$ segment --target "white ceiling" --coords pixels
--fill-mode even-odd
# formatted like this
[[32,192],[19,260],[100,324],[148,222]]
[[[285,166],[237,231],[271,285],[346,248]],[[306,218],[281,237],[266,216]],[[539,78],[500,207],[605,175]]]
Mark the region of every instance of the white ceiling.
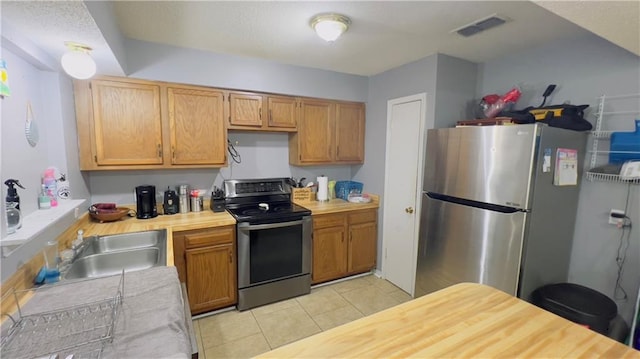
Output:
[[[373,75],[435,53],[442,53],[476,62],[482,62],[557,39],[574,37],[589,30],[640,56],[640,1],[614,2],[571,1],[559,3],[553,2],[507,1],[316,1],[114,1],[113,6],[114,22],[125,37],[164,44],[271,60],[282,63],[363,75]],[[7,25],[56,59],[64,52],[64,41],[71,40],[88,44],[93,47],[100,74],[116,74],[119,68],[116,57],[83,1],[3,1],[1,5],[3,29]],[[325,43],[314,34],[308,24],[311,16],[324,12],[337,12],[351,17],[352,25],[346,34],[335,43]],[[494,13],[509,19],[506,24],[468,38],[457,35],[452,30]]]

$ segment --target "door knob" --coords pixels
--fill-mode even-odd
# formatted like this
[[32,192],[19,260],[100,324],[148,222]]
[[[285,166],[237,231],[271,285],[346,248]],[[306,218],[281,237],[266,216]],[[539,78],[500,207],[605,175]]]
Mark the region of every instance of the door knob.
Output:
[[406,209],[405,207],[405,212],[410,214],[414,212],[414,209],[411,207],[407,207]]

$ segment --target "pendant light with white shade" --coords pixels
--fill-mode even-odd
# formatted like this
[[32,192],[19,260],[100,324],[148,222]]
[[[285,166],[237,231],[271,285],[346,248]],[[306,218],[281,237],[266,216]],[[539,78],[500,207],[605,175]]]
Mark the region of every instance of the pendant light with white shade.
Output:
[[345,32],[348,30],[351,21],[348,17],[343,15],[330,13],[331,14],[321,14],[313,17],[310,22],[310,26],[314,29],[318,36],[328,42],[332,42],[336,40]]
[[95,75],[96,71],[96,64],[90,54],[91,48],[90,46],[74,42],[68,41],[64,43],[68,50],[61,58],[61,63],[62,67],[67,74],[77,79],[88,79]]

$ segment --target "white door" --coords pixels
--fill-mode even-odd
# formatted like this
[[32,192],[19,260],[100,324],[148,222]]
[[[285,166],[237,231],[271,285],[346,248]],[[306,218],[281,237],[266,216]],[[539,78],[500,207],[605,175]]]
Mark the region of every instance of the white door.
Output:
[[426,114],[426,94],[421,94],[388,101],[386,161],[385,171],[383,237],[382,271],[385,278],[403,290],[413,295],[414,293],[417,241],[418,234],[420,198],[422,182],[423,154],[425,133],[424,126]]

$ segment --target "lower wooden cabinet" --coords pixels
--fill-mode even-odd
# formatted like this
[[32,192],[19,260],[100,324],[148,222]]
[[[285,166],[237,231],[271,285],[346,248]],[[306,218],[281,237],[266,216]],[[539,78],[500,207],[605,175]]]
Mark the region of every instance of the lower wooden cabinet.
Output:
[[377,209],[372,209],[356,211],[313,216],[314,225],[313,238],[313,252],[312,283],[314,284],[368,271],[374,268],[376,264],[377,232]]
[[186,283],[187,293],[192,314],[196,314],[232,305],[237,302],[237,266],[236,261],[235,226],[227,226],[213,228],[180,232],[173,232],[174,250],[174,261],[179,273],[180,280]]
[[327,228],[314,229],[313,236],[313,252],[312,281],[315,283],[341,277],[346,273],[347,267],[347,246],[345,246],[345,226],[336,226]]
[[367,223],[353,224],[349,226],[348,258],[347,269],[349,273],[355,273],[368,271],[375,267],[376,263],[377,229],[377,221]]

